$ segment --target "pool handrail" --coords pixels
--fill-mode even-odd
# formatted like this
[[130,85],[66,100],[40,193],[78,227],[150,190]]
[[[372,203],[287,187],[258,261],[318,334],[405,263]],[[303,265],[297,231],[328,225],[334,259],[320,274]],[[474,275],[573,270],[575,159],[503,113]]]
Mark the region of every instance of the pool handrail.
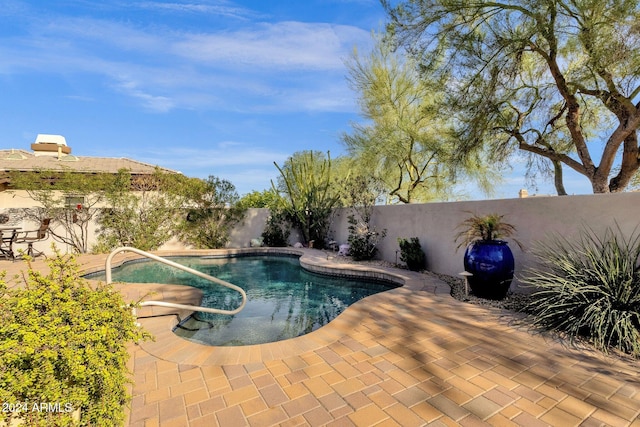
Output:
[[190,310],[209,313],[233,315],[238,313],[245,307],[247,299],[245,291],[240,287],[225,281],[172,261],[136,248],[126,246],[114,249],[108,256],[105,262],[105,268],[106,284],[112,284],[112,260],[115,255],[121,252],[132,252],[190,273],[202,278],[224,286],[240,293],[242,297],[242,303],[238,308],[231,310],[220,309],[159,301],[143,301],[139,306],[151,306],[151,305]]

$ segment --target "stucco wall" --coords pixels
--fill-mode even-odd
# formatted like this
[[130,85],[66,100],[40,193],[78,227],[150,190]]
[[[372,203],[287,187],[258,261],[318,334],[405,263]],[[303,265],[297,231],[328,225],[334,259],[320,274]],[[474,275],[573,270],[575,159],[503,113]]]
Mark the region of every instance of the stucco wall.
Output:
[[[457,251],[455,242],[456,228],[471,212],[481,214],[497,213],[505,215],[505,220],[515,226],[517,231],[514,237],[524,246],[524,252],[515,244],[511,244],[516,262],[516,277],[525,267],[534,264],[530,249],[538,242],[554,231],[568,237],[576,235],[582,227],[587,226],[600,233],[608,226],[615,227],[616,221],[625,234],[631,234],[639,223],[640,193],[623,193],[617,194],[585,195],[560,197],[533,197],[529,198],[384,206],[375,206],[372,223],[379,229],[387,229],[387,235],[380,245],[379,258],[395,262],[398,249],[397,237],[418,237],[427,256],[427,265],[431,271],[452,275],[456,275],[464,270],[463,259],[464,247]],[[348,222],[349,209],[341,209],[336,212],[331,229],[333,237],[340,242],[346,242],[348,237]],[[517,287],[521,284],[516,280],[511,288]]]
[[260,237],[264,229],[266,221],[269,215],[269,209],[263,208],[256,208],[252,209],[248,209],[244,218],[234,229],[230,234],[230,244],[227,246],[235,248],[249,247],[251,240]]

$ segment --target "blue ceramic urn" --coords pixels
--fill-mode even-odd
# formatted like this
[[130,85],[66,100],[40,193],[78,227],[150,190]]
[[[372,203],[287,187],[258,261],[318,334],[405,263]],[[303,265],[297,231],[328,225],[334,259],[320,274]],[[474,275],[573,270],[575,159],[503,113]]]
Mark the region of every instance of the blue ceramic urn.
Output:
[[464,260],[465,271],[472,273],[474,275],[468,278],[471,289],[476,296],[489,299],[503,299],[506,295],[509,289],[514,273],[514,257],[506,241],[498,240],[479,240],[470,244],[465,251]]

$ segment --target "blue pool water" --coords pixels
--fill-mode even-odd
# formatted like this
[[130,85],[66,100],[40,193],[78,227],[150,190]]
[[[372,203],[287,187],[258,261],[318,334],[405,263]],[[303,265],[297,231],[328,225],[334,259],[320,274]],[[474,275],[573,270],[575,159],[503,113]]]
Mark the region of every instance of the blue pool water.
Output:
[[[176,257],[171,260],[242,287],[248,296],[246,307],[239,313],[233,316],[197,312],[187,318],[173,329],[175,333],[183,338],[203,344],[219,346],[239,346],[279,341],[306,334],[327,324],[355,302],[367,296],[394,288],[394,283],[368,282],[314,274],[301,268],[297,257],[275,256],[246,256],[220,259],[193,257]],[[202,306],[233,310],[241,304],[241,297],[239,293],[163,264],[152,261],[129,263],[113,269],[113,281],[144,283],[166,283],[187,285],[201,289],[204,293]]]

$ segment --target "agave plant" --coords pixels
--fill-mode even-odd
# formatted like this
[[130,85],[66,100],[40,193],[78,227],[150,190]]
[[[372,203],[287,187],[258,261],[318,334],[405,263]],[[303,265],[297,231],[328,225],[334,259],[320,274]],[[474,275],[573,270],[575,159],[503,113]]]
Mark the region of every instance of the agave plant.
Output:
[[530,318],[536,328],[565,333],[572,342],[579,338],[587,339],[597,348],[605,352],[612,347],[640,359],[640,235],[635,231],[626,238],[618,226],[617,230],[608,228],[600,238],[592,229],[585,229],[574,242],[559,235],[553,236],[548,242],[540,244],[533,252],[541,264],[541,268],[531,268],[526,271],[521,281],[533,287],[533,301],[527,309],[531,314]]
[[[458,227],[459,231],[456,236],[455,241],[459,243],[456,249],[467,246],[472,243],[479,240],[484,241],[492,241],[512,236],[516,230],[514,226],[503,221],[504,215],[500,215],[496,213],[485,215],[474,214],[463,222]],[[519,242],[514,239],[517,244],[521,246]]]

